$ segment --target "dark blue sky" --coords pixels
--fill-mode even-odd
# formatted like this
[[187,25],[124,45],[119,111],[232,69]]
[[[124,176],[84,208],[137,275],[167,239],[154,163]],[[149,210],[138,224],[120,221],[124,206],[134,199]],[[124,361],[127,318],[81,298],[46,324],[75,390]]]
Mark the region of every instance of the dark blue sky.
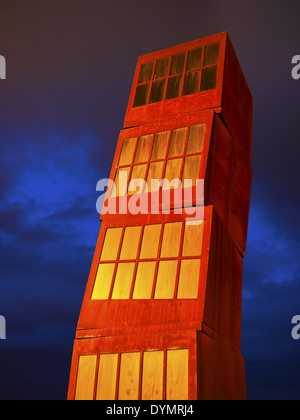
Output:
[[100,224],[95,205],[97,199],[96,184],[99,178],[108,177],[119,132],[122,127],[137,59],[140,55],[227,30],[231,38],[254,98],[253,147],[253,184],[247,253],[244,265],[244,283],[242,349],[246,364],[248,399],[300,399],[300,342],[291,339],[291,318],[300,313],[299,183],[300,128],[299,121],[300,99],[300,81],[291,79],[292,56],[300,54],[300,4],[298,0],[281,1],[161,0],[143,1],[103,0],[0,0],[0,54],[7,59],[7,81],[0,80],[0,314],[7,319],[7,341],[0,341],[0,399],[66,399],[74,334]]

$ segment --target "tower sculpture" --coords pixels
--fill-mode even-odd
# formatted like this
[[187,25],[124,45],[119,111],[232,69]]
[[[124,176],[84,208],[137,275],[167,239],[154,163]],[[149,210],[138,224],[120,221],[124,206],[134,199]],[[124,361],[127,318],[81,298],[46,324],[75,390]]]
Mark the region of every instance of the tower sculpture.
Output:
[[[69,384],[68,398],[80,400],[183,400],[246,399],[245,367],[241,351],[242,273],[246,247],[252,173],[251,164],[252,110],[253,103],[251,94],[228,35],[225,32],[142,56],[138,60],[123,128],[120,133],[109,179],[115,182],[108,190],[106,204],[111,200],[116,206],[116,212],[102,211],[101,226],[76,332]],[[142,207],[140,212],[128,210],[132,199]],[[129,188],[135,179],[144,180],[136,190]],[[203,180],[201,200],[199,199],[199,180]],[[152,202],[159,203],[154,209],[149,207]],[[159,183],[150,183],[155,178]]]

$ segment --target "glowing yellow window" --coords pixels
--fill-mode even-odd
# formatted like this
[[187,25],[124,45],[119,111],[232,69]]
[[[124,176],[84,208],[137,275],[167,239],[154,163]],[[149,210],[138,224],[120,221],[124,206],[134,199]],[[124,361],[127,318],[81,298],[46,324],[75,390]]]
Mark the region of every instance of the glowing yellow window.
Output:
[[182,255],[185,256],[200,256],[202,252],[203,232],[204,227],[204,223],[196,222],[189,222],[189,224],[185,224],[184,233],[184,237]]
[[200,266],[200,259],[190,259],[188,260],[182,260],[181,263],[177,297],[179,299],[197,299],[198,295],[199,282]]
[[166,400],[188,400],[188,350],[184,349],[183,350],[167,350],[167,364],[166,387]]
[[155,292],[154,299],[173,299],[174,297],[175,286],[177,270],[177,260],[169,260],[167,261],[160,261],[159,264]]
[[122,232],[122,228],[107,228],[106,231],[105,238],[100,260],[102,261],[106,261],[115,260],[117,257]]
[[192,185],[195,186],[196,184],[196,180],[199,179],[200,166],[201,160],[201,155],[196,155],[194,156],[189,156],[185,158],[184,169],[183,173],[182,180],[192,180]]
[[91,299],[94,300],[104,300],[109,298],[109,295],[113,278],[113,277],[115,265],[114,263],[112,264],[100,264],[98,268],[97,274]]
[[120,257],[121,260],[128,260],[135,259],[137,258],[138,248],[141,232],[142,227],[140,226],[130,226],[132,227],[127,227],[126,226],[123,240]]
[[164,359],[164,351],[149,351],[144,353],[143,358],[143,366],[142,389],[142,400],[163,400],[163,381]]
[[165,159],[168,144],[169,136],[170,131],[166,131],[166,132],[157,133],[155,136],[153,148],[151,156],[151,160]]
[[203,148],[204,137],[206,128],[206,124],[202,124],[196,125],[190,127],[189,137],[188,142],[186,154],[199,153],[201,153]]
[[167,161],[164,179],[168,181],[163,183],[163,190],[173,188],[178,188],[180,185],[180,181],[176,181],[181,179],[180,178],[182,162],[182,159],[171,159]]
[[187,131],[187,127],[183,127],[185,128],[181,128],[173,130],[172,134],[171,139],[168,156],[170,157],[183,155],[186,139]]
[[150,155],[152,144],[152,140],[153,136],[152,134],[150,135],[146,135],[139,138],[134,162],[136,163],[148,161],[150,157]]
[[113,290],[112,297],[113,300],[120,299],[129,299],[132,283],[133,276],[135,265],[135,263],[119,263],[118,266],[115,281]]
[[120,370],[119,387],[119,391],[118,396],[119,400],[137,400],[139,397],[139,388],[140,366],[140,352],[136,353],[125,353],[121,354]]
[[97,359],[97,355],[85,355],[79,357],[78,371],[77,378],[75,396],[75,400],[94,400],[94,390],[96,370]]
[[117,378],[118,358],[118,354],[104,354],[100,355],[98,376],[97,387],[96,400],[115,400],[116,396],[116,384]]
[[122,148],[119,160],[119,165],[129,165],[132,163],[135,149],[136,145],[137,138],[131,138],[129,139],[124,139],[123,141]]
[[135,282],[133,295],[133,299],[151,299],[156,263],[154,262],[139,262]]
[[160,223],[156,225],[146,225],[144,229],[143,237],[140,255],[140,259],[156,258],[157,256],[160,237],[161,227]]
[[111,195],[112,197],[123,196],[127,194],[127,189],[129,177],[130,169],[130,167],[124,167],[117,170],[114,182],[115,184],[112,190],[112,194]]
[[138,165],[134,166],[132,172],[130,180],[130,183],[128,187],[128,195],[130,195],[143,192],[143,183],[138,183],[138,185],[135,185],[133,181],[140,180],[145,180],[147,168],[146,164],[142,165]]
[[[164,161],[160,161],[156,162],[150,163],[147,177],[147,184],[148,192],[158,191],[160,187],[163,171],[164,165]],[[153,180],[157,180],[157,182],[153,183],[150,182]]]
[[181,240],[182,222],[176,222],[174,223],[166,223],[164,226],[163,238],[161,252],[161,257],[164,258],[173,257],[177,257],[179,254],[180,242]]

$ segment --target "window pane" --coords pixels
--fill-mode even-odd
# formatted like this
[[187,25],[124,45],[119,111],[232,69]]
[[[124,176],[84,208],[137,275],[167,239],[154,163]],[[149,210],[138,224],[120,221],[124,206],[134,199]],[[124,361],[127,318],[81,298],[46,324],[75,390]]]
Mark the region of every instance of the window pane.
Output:
[[204,59],[203,66],[207,66],[211,65],[216,64],[218,63],[219,53],[219,43],[215,44],[209,45],[205,47]]
[[196,180],[199,179],[201,157],[201,156],[202,155],[198,155],[194,156],[190,156],[185,158],[184,171],[183,170],[182,184],[184,184],[183,181],[188,179],[193,181],[192,184],[194,187],[196,184]]
[[167,366],[166,389],[166,400],[188,400],[188,350],[167,350]]
[[175,55],[173,55],[172,58],[171,64],[170,75],[173,75],[181,73],[184,71],[185,58],[186,52]]
[[154,80],[162,78],[167,76],[169,67],[169,63],[170,57],[167,57],[157,60],[154,75]]
[[156,262],[139,262],[138,266],[133,295],[133,299],[151,299],[153,286],[154,276],[155,272]]
[[178,188],[180,185],[180,178],[182,162],[182,159],[172,159],[167,161],[165,173],[164,178],[166,180],[170,182],[168,182],[164,181],[163,186],[163,190],[166,190],[172,188]]
[[120,299],[129,299],[132,284],[133,274],[135,266],[135,263],[120,263],[117,270],[116,277],[113,290],[112,297],[113,300]]
[[206,128],[206,124],[198,124],[200,125],[191,126],[190,129],[188,142],[186,154],[198,153],[199,151],[201,154],[203,147],[204,137]]
[[181,92],[182,79],[182,75],[178,76],[170,77],[168,80],[167,90],[165,99],[167,100],[179,97]]
[[119,387],[118,400],[137,400],[139,397],[139,388],[140,366],[140,353],[136,352],[137,353],[125,353],[121,354],[120,370]]
[[171,260],[169,261],[160,261],[158,271],[154,299],[173,299],[174,295],[176,279],[177,269],[177,260]]
[[199,72],[194,72],[190,73],[187,73],[185,76],[183,90],[182,96],[186,95],[193,94],[198,92],[199,76]]
[[137,86],[136,91],[133,107],[137,107],[146,105],[147,103],[150,85],[148,82],[147,84],[139,85]]
[[150,81],[152,77],[154,62],[150,62],[146,63],[143,63],[141,66],[140,74],[139,76],[138,83],[142,83]]
[[179,255],[179,251],[181,236],[182,226],[182,222],[177,222],[173,223],[166,223],[164,226],[163,238],[162,242],[161,255],[162,258],[174,257],[178,257]]
[[110,195],[113,197],[119,196],[123,196],[127,194],[127,189],[130,167],[124,167],[117,170],[114,182],[115,184],[112,190],[112,194]]
[[135,149],[136,143],[137,138],[131,138],[129,139],[124,139],[123,142],[122,148],[119,160],[119,165],[130,165],[132,162]]
[[150,95],[149,104],[159,102],[163,100],[165,87],[166,81],[166,79],[163,80],[155,82],[153,82]]
[[148,192],[158,191],[159,189],[160,183],[155,183],[152,190],[151,183],[152,180],[157,180],[161,181],[163,172],[164,165],[164,161],[159,161],[161,162],[155,162],[150,164],[147,178],[147,182]]
[[117,369],[118,365],[118,354],[104,354],[100,355],[99,366],[98,378],[97,389],[96,400],[115,400],[116,394]]
[[162,400],[163,396],[163,382],[164,360],[164,351],[150,351],[144,352],[143,359],[143,367],[142,390],[142,400]]
[[149,160],[152,144],[152,140],[153,136],[152,134],[150,135],[146,135],[139,137],[137,149],[134,162],[135,163],[141,162],[145,162]]
[[113,278],[115,264],[100,264],[98,268],[97,274],[92,295],[91,299],[94,300],[105,300],[109,298],[109,295]]
[[96,370],[97,359],[97,355],[86,355],[84,356],[80,356],[79,359],[77,379],[76,385],[75,400],[94,400],[94,390]]
[[187,71],[200,68],[201,67],[202,55],[202,48],[197,49],[193,50],[192,50],[188,52],[187,64],[186,69]]
[[[136,180],[145,180],[146,173],[147,169],[147,164],[143,164],[145,165],[139,165],[133,166],[130,182]],[[144,189],[144,184],[140,183],[136,186],[133,185],[135,184],[128,185],[128,195],[131,195],[137,193],[142,193]]]
[[146,225],[144,229],[144,231],[141,249],[140,255],[140,259],[157,258],[159,242],[160,239],[161,225],[159,224],[155,225]]
[[189,224],[185,224],[184,238],[183,245],[182,256],[200,256],[202,252],[203,233],[204,227],[204,223],[196,224],[200,222],[189,222]]
[[142,226],[132,226],[130,227],[126,227],[121,250],[120,258],[121,260],[125,260],[136,259],[137,257],[139,243]]
[[151,158],[151,160],[163,159],[165,158],[168,144],[169,136],[170,132],[166,130],[166,132],[157,133],[155,136],[153,148]]
[[215,67],[211,67],[203,69],[202,74],[201,86],[200,91],[205,91],[213,89],[215,89],[216,85],[217,75],[217,66],[213,66]]
[[108,228],[106,230],[104,244],[103,246],[100,260],[103,261],[116,260],[119,248],[120,241],[122,232],[122,228]]
[[183,155],[185,144],[187,131],[187,127],[183,127],[185,128],[181,128],[173,130],[169,149],[168,157],[179,156]]
[[179,299],[197,299],[198,295],[199,282],[200,266],[200,259],[191,259],[189,260],[182,260],[181,263],[177,297]]

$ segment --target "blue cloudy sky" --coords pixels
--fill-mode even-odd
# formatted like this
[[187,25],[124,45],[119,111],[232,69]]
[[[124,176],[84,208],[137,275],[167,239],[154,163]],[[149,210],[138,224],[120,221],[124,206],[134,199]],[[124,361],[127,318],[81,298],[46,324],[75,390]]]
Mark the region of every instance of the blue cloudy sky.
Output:
[[291,58],[300,52],[299,2],[244,0],[180,1],[170,0],[146,2],[142,1],[62,0],[44,1],[0,0],[0,54],[7,59],[7,80],[0,81],[0,312],[7,319],[7,340],[0,342],[0,399],[65,399],[75,330],[100,224],[95,205],[97,200],[96,183],[100,178],[108,177],[119,132],[122,127],[136,62],[139,55],[223,31],[228,30],[254,98],[253,147],[253,168],[254,172],[247,253],[244,265],[244,283],[242,349],[246,364],[248,399],[300,399],[300,342],[291,339],[291,318],[300,312],[299,198],[300,82],[291,78]]

